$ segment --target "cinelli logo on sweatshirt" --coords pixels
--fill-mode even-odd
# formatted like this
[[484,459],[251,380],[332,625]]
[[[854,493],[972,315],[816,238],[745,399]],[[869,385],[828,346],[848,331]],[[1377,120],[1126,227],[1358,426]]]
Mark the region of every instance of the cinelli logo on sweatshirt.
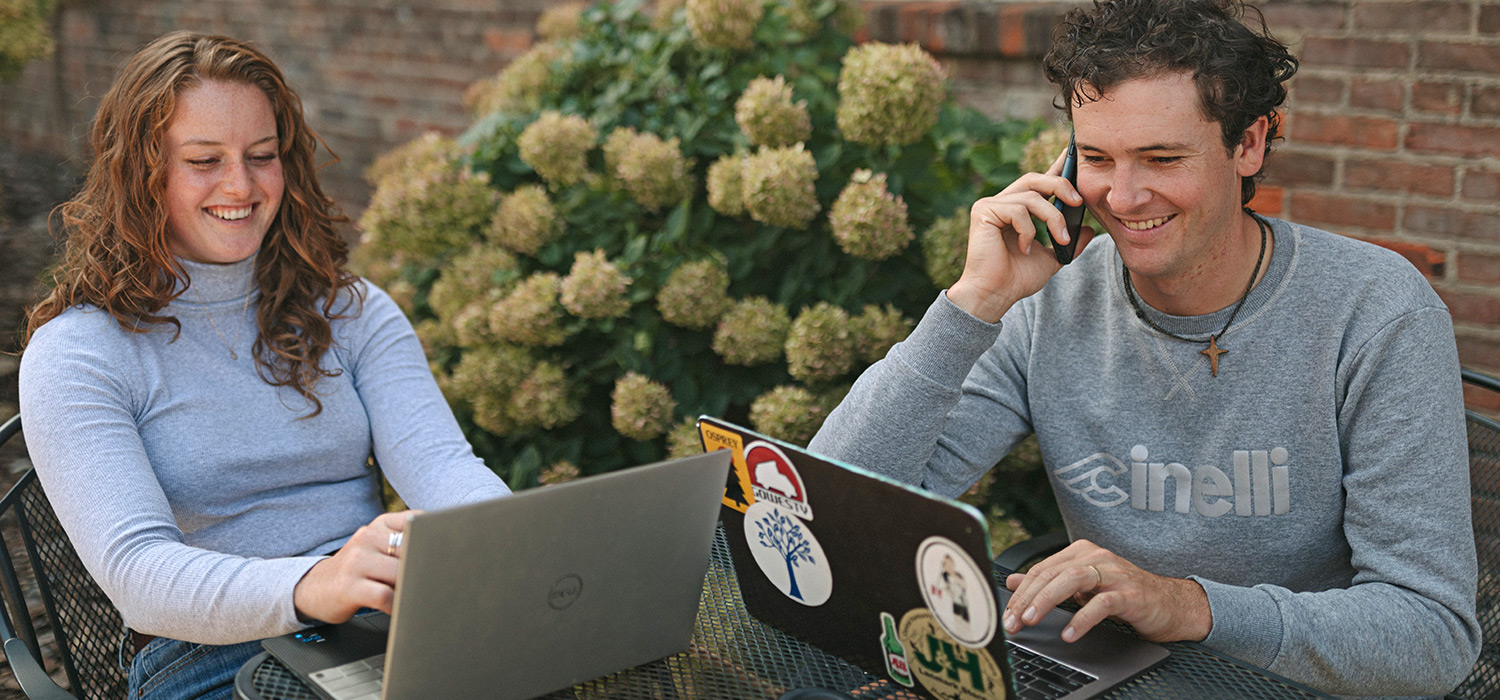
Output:
[[1100,452],[1068,465],[1054,469],[1053,474],[1066,489],[1079,495],[1092,505],[1107,508],[1129,503],[1133,509],[1161,512],[1169,509],[1182,514],[1194,513],[1215,518],[1231,513],[1240,516],[1263,516],[1284,514],[1290,511],[1288,452],[1283,446],[1265,450],[1234,450],[1229,473],[1213,465],[1201,465],[1191,468],[1177,462],[1153,461],[1145,444],[1131,447],[1128,464],[1108,453]]

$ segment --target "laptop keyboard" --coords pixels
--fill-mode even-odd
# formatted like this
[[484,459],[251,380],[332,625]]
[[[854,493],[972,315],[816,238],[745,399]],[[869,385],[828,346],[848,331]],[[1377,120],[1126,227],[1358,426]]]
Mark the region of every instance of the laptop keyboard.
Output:
[[385,655],[381,654],[313,673],[309,678],[334,700],[380,700]]
[[1070,667],[1050,658],[1036,654],[1012,642],[1007,642],[1007,649],[1014,674],[1017,697],[1021,700],[1056,700],[1094,681],[1096,677]]

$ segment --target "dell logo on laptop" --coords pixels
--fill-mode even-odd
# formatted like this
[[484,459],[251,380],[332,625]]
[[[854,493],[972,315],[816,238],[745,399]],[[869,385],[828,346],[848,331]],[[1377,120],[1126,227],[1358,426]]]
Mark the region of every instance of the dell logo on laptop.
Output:
[[550,607],[560,610],[570,607],[581,595],[583,584],[581,577],[575,574],[568,574],[557,580],[552,586],[548,593],[547,601]]

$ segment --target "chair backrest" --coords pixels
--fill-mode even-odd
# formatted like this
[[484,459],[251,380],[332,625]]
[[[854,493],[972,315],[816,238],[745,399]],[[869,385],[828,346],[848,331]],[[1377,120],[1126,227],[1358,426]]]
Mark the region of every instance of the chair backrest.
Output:
[[[0,619],[6,639],[21,638],[39,664],[43,658],[38,630],[50,633],[73,696],[89,700],[116,700],[127,697],[127,675],[120,667],[121,639],[124,627],[119,613],[85,569],[57,519],[34,471],[28,470],[0,501],[0,515],[5,527],[0,532],[0,576],[5,604],[0,607]],[[19,415],[0,426],[0,446],[20,432]]]
[[[1500,690],[1500,422],[1472,409],[1466,411],[1471,472],[1471,492],[1472,514],[1478,559],[1478,575],[1477,610],[1484,637],[1481,655],[1470,674],[1453,694],[1463,698],[1488,698]],[[1463,379],[1466,384],[1500,394],[1500,380],[1469,370],[1463,370]]]

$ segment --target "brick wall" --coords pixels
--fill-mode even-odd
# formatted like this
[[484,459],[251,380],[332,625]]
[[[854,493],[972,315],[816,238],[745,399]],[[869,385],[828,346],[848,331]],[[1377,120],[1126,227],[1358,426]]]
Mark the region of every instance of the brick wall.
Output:
[[54,17],[55,55],[29,65],[19,80],[0,86],[0,137],[81,164],[86,158],[87,127],[99,100],[123,60],[149,40],[174,28],[225,34],[253,42],[279,64],[304,101],[308,118],[341,160],[320,172],[324,187],[350,211],[358,212],[369,195],[361,173],[375,156],[430,129],[453,133],[468,125],[469,117],[460,100],[469,83],[494,73],[532,45],[532,25],[549,0],[426,0],[420,3],[383,0],[134,0],[122,2],[63,2]]
[[[1453,311],[1462,361],[1500,373],[1500,7],[1491,0],[1271,0],[1262,5],[1275,34],[1291,44],[1304,65],[1291,86],[1285,141],[1270,162],[1268,182],[1255,203],[1258,209],[1375,242],[1399,251],[1425,273]],[[29,147],[82,162],[82,136],[94,105],[123,57],[149,38],[176,27],[227,33],[255,41],[278,61],[305,98],[311,120],[343,159],[322,173],[328,190],[352,213],[360,210],[369,193],[359,174],[375,155],[432,127],[453,134],[468,123],[460,98],[466,84],[493,73],[531,44],[534,19],[552,0],[394,2],[390,0],[136,0],[116,3],[64,2],[55,19],[58,55],[30,66],[20,80],[0,87],[0,135]],[[920,42],[948,65],[956,97],[994,116],[1049,117],[1053,92],[1036,67],[1057,17],[1070,3],[865,0],[865,39]]]

